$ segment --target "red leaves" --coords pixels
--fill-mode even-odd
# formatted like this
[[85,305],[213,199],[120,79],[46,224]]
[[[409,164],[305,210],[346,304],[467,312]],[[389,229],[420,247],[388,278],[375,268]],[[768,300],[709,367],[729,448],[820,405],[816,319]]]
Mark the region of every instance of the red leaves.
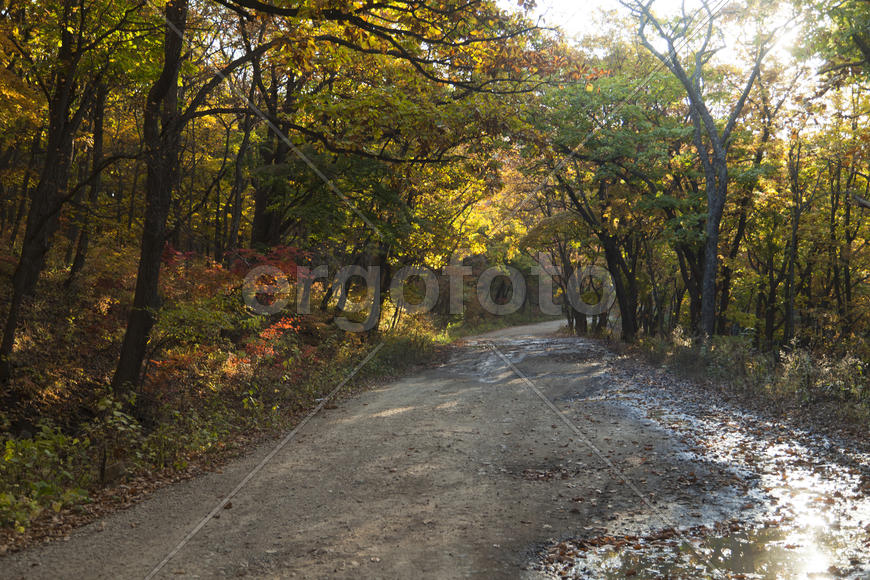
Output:
[[280,349],[276,350],[274,342],[289,334],[297,335],[299,331],[299,322],[293,317],[285,316],[260,332],[257,338],[246,344],[244,348],[249,357],[254,360],[265,357],[274,357]]
[[257,266],[266,265],[273,266],[281,270],[291,280],[296,280],[298,260],[305,254],[299,248],[288,246],[274,246],[266,254],[253,249],[243,248],[236,250],[237,258],[231,262],[231,269],[234,274],[243,276],[251,269]]
[[171,243],[167,242],[161,256],[162,263],[167,266],[173,266],[196,257],[196,253],[192,251],[184,252],[179,251],[174,248]]

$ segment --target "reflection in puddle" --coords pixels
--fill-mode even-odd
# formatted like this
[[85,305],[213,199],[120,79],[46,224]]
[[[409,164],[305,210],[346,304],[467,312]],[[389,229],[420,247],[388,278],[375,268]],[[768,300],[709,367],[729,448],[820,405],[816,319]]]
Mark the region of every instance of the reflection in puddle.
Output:
[[549,569],[558,573],[560,577],[617,579],[628,578],[727,578],[770,579],[841,578],[870,579],[867,554],[870,541],[867,499],[834,491],[830,481],[809,477],[800,477],[771,491],[770,500],[753,510],[754,516],[707,528],[702,526],[678,534],[669,529],[646,537],[622,536],[563,542],[550,549],[546,559]]
[[743,476],[754,481],[752,500],[738,522],[708,530],[693,530],[682,537],[676,536],[666,539],[613,540],[584,550],[582,543],[573,545],[575,553],[560,557],[565,578],[721,578],[774,579],[837,578],[870,579],[870,501],[866,493],[866,480],[859,477],[859,470],[840,464],[818,449],[811,449],[794,441],[770,440],[771,431],[758,432],[753,417],[746,415],[726,422],[658,409],[645,415],[679,434],[694,449],[690,455],[697,460],[727,463]]
[[684,422],[677,428],[669,421],[671,428],[682,432],[683,438],[695,448],[698,459],[726,462],[756,481],[755,489],[756,507],[742,516],[748,527],[725,535],[713,534],[702,539],[698,548],[717,567],[730,574],[746,574],[748,578],[870,578],[868,563],[870,500],[866,496],[859,470],[840,464],[833,455],[845,456],[840,452],[831,452],[832,443],[820,437],[810,438],[812,447],[778,434],[776,430],[747,414],[734,418],[725,425],[714,417],[698,418],[679,413]]
[[840,566],[831,563],[838,558],[837,553],[848,548],[839,544],[840,539],[820,530],[800,543],[801,536],[777,527],[763,527],[747,530],[735,525],[729,529],[709,531],[692,530],[688,535],[688,540],[676,538],[667,541],[632,538],[612,538],[611,544],[585,549],[581,546],[566,550],[560,558],[551,552],[551,559],[561,559],[566,566],[561,567],[562,577],[615,579],[632,578],[744,578],[748,579],[825,578],[867,578],[867,571],[858,557],[844,559]]
[[[728,406],[715,406],[703,393],[679,388],[679,381],[662,372],[612,367],[608,371],[611,387],[594,397],[582,397],[573,402],[599,401],[626,407],[641,420],[651,421],[685,444],[686,452],[679,454],[683,460],[724,467],[745,482],[746,504],[728,523],[706,522],[708,526],[677,534],[670,529],[647,537],[618,536],[560,542],[548,550],[545,560],[547,570],[568,578],[718,578],[786,579],[841,578],[870,580],[870,457],[820,435],[789,428]],[[700,499],[707,508],[717,503],[716,491]]]

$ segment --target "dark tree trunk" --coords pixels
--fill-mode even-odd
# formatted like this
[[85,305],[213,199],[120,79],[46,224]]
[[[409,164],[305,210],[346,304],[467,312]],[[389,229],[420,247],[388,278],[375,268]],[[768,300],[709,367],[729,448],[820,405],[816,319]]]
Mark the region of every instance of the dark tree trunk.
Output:
[[776,288],[772,286],[774,280],[769,280],[770,287],[765,302],[765,330],[764,334],[765,342],[765,349],[768,350],[772,349],[774,345],[774,334],[776,326],[776,297],[777,295]]
[[586,314],[575,310],[572,305],[568,304],[567,308],[573,312],[573,319],[574,323],[573,330],[574,334],[579,335],[583,335],[588,334],[588,320]]
[[[74,135],[87,106],[88,90],[84,93],[76,113],[71,115],[76,70],[78,62],[73,52],[75,40],[71,31],[64,29],[62,34],[54,85],[48,107],[49,121],[45,159],[39,181],[33,192],[19,261],[14,273],[12,283],[12,295],[0,347],[0,381],[7,381],[11,372],[11,354],[24,298],[32,294],[44,267],[46,255],[50,247],[53,236],[58,229],[60,213],[64,202],[63,193],[66,188]],[[64,18],[69,19],[74,5],[68,0],[64,4]]]
[[[281,170],[280,166],[286,164],[289,150],[278,135],[273,135],[273,151],[268,156],[266,165],[270,167],[270,171],[267,175],[256,180],[254,200],[255,204],[251,235],[251,244],[257,246],[274,246],[281,243],[281,226],[282,222],[281,211],[276,205],[280,205],[282,196],[280,190],[283,185],[278,182],[278,174]],[[274,130],[270,127],[270,133]]]
[[793,338],[795,334],[795,326],[796,268],[800,221],[804,210],[806,206],[803,200],[804,194],[804,188],[801,182],[801,156],[802,150],[801,143],[791,146],[789,153],[788,166],[792,196],[792,204],[790,210],[791,225],[790,234],[785,256],[786,264],[783,343],[787,345]]
[[[284,184],[278,179],[282,171],[282,166],[286,165],[290,152],[290,148],[286,141],[286,128],[281,126],[276,127],[270,124],[269,131],[271,150],[261,149],[265,154],[263,161],[269,172],[265,176],[255,180],[255,209],[252,224],[251,245],[272,246],[280,244],[285,233],[282,229],[284,209],[280,207],[285,197],[282,190]],[[292,77],[286,79],[286,90],[281,100],[278,90],[281,80],[275,66],[270,69],[271,89],[263,94],[266,105],[273,118],[277,118],[281,115],[289,115],[295,108],[295,83]],[[254,77],[256,82],[262,86],[262,75],[258,63],[254,62]]]
[[684,287],[677,289],[675,288],[671,318],[668,328],[669,332],[675,330],[680,321],[683,299],[686,293],[686,288]]
[[[626,342],[633,342],[636,338],[638,329],[637,320],[637,289],[634,274],[625,267],[620,248],[612,236],[600,235],[600,239],[611,276],[621,316],[621,338]],[[599,330],[601,330],[601,323],[599,318]],[[602,315],[606,318],[606,314]]]
[[146,207],[135,293],[117,367],[112,382],[113,389],[121,392],[131,390],[139,381],[149,335],[154,322],[154,312],[159,306],[158,290],[161,261],[166,235],[166,224],[177,174],[181,130],[183,126],[179,119],[178,104],[178,76],[184,42],[180,35],[186,29],[187,0],[178,0],[166,4],[164,15],[167,23],[164,39],[164,59],[161,74],[150,89],[145,106],[143,125],[146,167]]
[[19,234],[20,226],[23,220],[30,192],[30,185],[33,174],[32,168],[36,166],[41,143],[42,129],[40,128],[34,137],[29,157],[29,162],[24,175],[19,202],[14,218],[10,240],[10,246],[14,247]]
[[71,283],[84,266],[89,246],[92,226],[90,219],[90,214],[96,206],[101,187],[101,179],[99,168],[103,160],[104,122],[104,116],[105,106],[108,90],[104,84],[99,86],[94,104],[92,123],[93,127],[93,142],[92,169],[94,176],[89,187],[88,207],[84,214],[75,254],[66,284]]
[[701,302],[702,298],[701,285],[703,273],[703,253],[699,249],[696,254],[688,247],[677,245],[675,249],[684,285],[684,291],[689,294],[689,309],[690,327],[694,334],[698,334],[700,330]]
[[852,306],[853,296],[852,265],[852,245],[858,233],[858,228],[853,229],[851,212],[853,199],[852,196],[846,196],[844,203],[844,232],[845,232],[843,244],[840,255],[843,270],[844,284],[844,314],[841,320],[841,331],[844,336],[849,334],[852,330],[853,322]]
[[245,188],[244,167],[245,160],[247,156],[250,140],[250,136],[253,126],[253,118],[249,115],[245,115],[243,122],[243,138],[238,151],[234,172],[234,179],[231,193],[228,203],[231,203],[229,230],[226,246],[227,251],[232,251],[238,248],[239,232],[241,223],[242,203],[242,193]]
[[[700,325],[703,336],[709,337],[714,334],[716,322],[716,286],[719,261],[719,240],[721,221],[727,194],[728,174],[727,162],[723,150],[721,154],[714,153],[712,163],[707,172],[707,204],[708,212],[706,224],[706,235],[704,251],[704,266],[701,293],[701,318]],[[699,142],[699,148],[703,146]]]

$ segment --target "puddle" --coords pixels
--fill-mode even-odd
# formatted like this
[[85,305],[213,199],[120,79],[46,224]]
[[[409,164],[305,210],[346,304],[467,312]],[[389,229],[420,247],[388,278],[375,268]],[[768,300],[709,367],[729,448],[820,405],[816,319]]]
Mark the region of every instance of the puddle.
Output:
[[[715,579],[814,579],[867,578],[870,574],[859,556],[844,557],[850,547],[840,544],[840,538],[822,530],[803,538],[793,532],[777,527],[744,528],[736,522],[729,525],[721,525],[713,530],[690,530],[681,536],[666,534],[669,539],[626,537],[618,538],[606,537],[587,543],[564,542],[550,551],[547,557],[551,570],[566,578],[622,579],[627,578],[648,579],[661,578],[684,579],[706,578]],[[831,563],[840,559],[840,564]]]
[[[650,418],[682,434],[684,440],[695,447],[691,455],[696,460],[727,464],[754,483],[747,494],[748,503],[740,515],[740,525],[733,529],[711,531],[691,540],[692,547],[684,541],[634,547],[602,548],[581,559],[569,571],[568,577],[587,578],[757,578],[772,579],[837,578],[870,579],[870,502],[866,493],[867,481],[849,467],[835,462],[799,443],[773,443],[745,428],[750,419],[744,416],[744,430],[733,424],[718,432],[705,431],[703,422],[684,416],[678,421],[667,414],[652,413]],[[716,503],[715,491],[709,501]]]
[[[870,482],[866,455],[840,448],[827,438],[798,431],[790,432],[787,428],[744,413],[730,412],[724,409],[696,409],[697,415],[681,410],[669,409],[654,397],[645,396],[632,402],[636,405],[643,401],[645,416],[677,434],[690,448],[693,459],[724,465],[752,483],[748,497],[754,505],[740,515],[744,525],[734,532],[709,534],[699,540],[695,551],[705,556],[709,564],[720,570],[720,575],[705,573],[705,577],[786,578],[870,578]],[[599,577],[623,577],[636,568],[638,577],[697,577],[687,566],[697,564],[699,557],[690,558],[691,564],[683,562],[692,551],[683,543],[676,552],[652,554],[616,554],[616,560],[624,560],[615,576],[604,575]],[[651,570],[651,576],[643,576],[643,570]]]
[[[870,457],[838,441],[761,418],[726,404],[718,405],[710,394],[651,367],[626,367],[616,364],[607,370],[611,386],[592,397],[577,397],[572,404],[595,402],[621,406],[642,422],[668,432],[670,438],[682,442],[686,451],[676,456],[680,460],[703,463],[733,474],[746,492],[744,505],[733,514],[731,523],[704,521],[708,527],[661,539],[625,536],[560,542],[545,555],[545,570],[565,578],[688,578],[805,579],[841,578],[870,580]],[[715,485],[696,510],[707,513],[724,502]],[[574,349],[586,347],[585,342],[574,342]]]

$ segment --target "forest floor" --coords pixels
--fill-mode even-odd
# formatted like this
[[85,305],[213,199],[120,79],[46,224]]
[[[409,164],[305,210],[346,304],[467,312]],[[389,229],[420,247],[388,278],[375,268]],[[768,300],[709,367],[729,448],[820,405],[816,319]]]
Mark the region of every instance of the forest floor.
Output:
[[[598,340],[558,337],[559,321],[502,330],[464,340],[442,364],[326,407],[280,449],[270,441],[216,471],[158,490],[146,501],[77,530],[65,538],[0,558],[0,578],[143,578],[156,571],[154,577],[371,578],[548,578],[708,578],[870,578],[870,455],[867,448],[747,410],[716,391],[705,389],[611,350]],[[220,503],[243,482],[242,486],[222,508]]]

